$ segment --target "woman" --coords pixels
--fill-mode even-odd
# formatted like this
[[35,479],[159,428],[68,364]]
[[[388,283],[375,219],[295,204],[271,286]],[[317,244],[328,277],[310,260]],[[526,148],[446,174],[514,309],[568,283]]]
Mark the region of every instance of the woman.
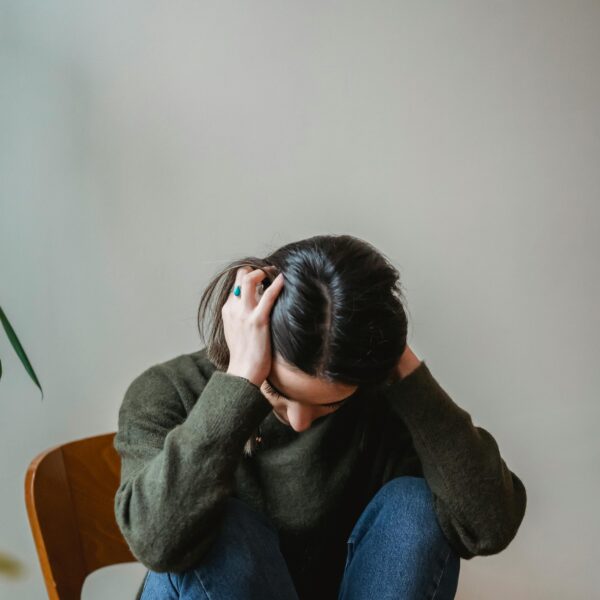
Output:
[[[506,465],[490,432],[473,424],[469,413],[457,406],[407,344],[407,323],[397,271],[385,256],[368,243],[350,235],[319,235],[283,246],[265,258],[249,257],[231,263],[209,283],[201,299],[198,318],[204,348],[149,367],[128,386],[120,411],[115,446],[121,457],[121,482],[115,497],[115,518],[134,555],[149,569],[138,594],[143,600],[166,599],[334,600],[455,598],[461,559],[498,553],[514,538],[526,511],[526,493],[523,483]],[[207,337],[203,325],[207,320],[212,324]]]

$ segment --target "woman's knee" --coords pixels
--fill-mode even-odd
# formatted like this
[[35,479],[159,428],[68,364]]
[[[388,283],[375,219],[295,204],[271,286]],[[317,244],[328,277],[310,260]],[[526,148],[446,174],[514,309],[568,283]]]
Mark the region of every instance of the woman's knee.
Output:
[[205,560],[212,559],[218,561],[223,560],[237,565],[248,564],[260,559],[265,551],[273,552],[279,549],[279,535],[274,525],[268,517],[240,499],[232,496],[225,501],[225,508],[218,535],[214,543],[208,552]]
[[435,510],[433,495],[425,479],[421,477],[407,476],[402,476],[390,480],[380,488],[369,504],[365,513],[366,520],[369,527],[375,526],[387,530],[392,538],[401,532],[404,540],[411,540],[414,544],[429,547],[436,545],[445,545],[449,544],[440,527]]
[[380,488],[365,508],[356,523],[348,539],[348,553],[340,597],[346,600],[366,597],[439,598],[443,600],[453,599],[457,586],[461,558],[451,546],[441,530],[435,511],[434,498],[425,478],[406,476],[392,479]]
[[[150,600],[157,598],[210,598],[210,592],[223,597],[238,590],[244,589],[249,593],[253,585],[260,583],[266,588],[269,583],[265,579],[277,580],[268,573],[271,568],[286,568],[279,547],[279,536],[277,530],[268,517],[238,498],[231,496],[225,500],[223,513],[218,533],[210,546],[196,564],[189,568],[178,572],[149,572],[144,587],[142,600]],[[226,588],[231,585],[232,589]]]
[[236,497],[230,496],[225,502],[225,512],[222,526],[233,529],[234,533],[245,532],[251,531],[253,534],[268,535],[278,537],[277,529],[270,519],[264,514],[253,508],[247,503]]

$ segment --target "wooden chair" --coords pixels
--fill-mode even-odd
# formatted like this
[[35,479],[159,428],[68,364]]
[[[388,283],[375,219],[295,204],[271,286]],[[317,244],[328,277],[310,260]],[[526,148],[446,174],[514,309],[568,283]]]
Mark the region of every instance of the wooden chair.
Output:
[[52,447],[38,454],[29,465],[25,480],[25,497],[28,516],[50,600],[80,600],[84,580],[92,571],[114,564],[138,561],[132,554],[117,525],[114,514],[114,497],[120,481],[120,458],[113,445],[114,432],[73,441]]

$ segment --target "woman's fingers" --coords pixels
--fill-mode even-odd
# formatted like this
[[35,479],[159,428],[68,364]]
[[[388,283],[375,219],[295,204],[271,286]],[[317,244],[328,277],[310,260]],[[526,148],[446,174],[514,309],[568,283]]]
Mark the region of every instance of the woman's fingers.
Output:
[[241,300],[244,304],[244,307],[248,309],[254,309],[258,305],[257,292],[257,286],[264,280],[266,275],[271,276],[266,269],[253,269],[249,266],[239,267],[236,276],[236,285],[241,286]]
[[272,307],[284,284],[284,279],[282,274],[280,273],[275,278],[269,286],[267,287],[262,295],[258,304],[259,317],[265,319],[269,318]]

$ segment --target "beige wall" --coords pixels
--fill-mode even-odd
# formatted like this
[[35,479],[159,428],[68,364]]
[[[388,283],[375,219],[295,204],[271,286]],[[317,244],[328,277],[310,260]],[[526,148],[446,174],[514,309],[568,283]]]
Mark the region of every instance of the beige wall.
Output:
[[[52,444],[116,429],[117,412],[126,386],[146,366],[198,348],[195,318],[198,298],[209,277],[229,259],[250,253],[265,254],[283,243],[318,233],[349,233],[367,239],[389,255],[401,271],[411,313],[410,343],[459,405],[495,436],[507,464],[523,479],[528,491],[528,511],[516,539],[502,554],[463,561],[458,596],[461,600],[587,600],[596,594],[599,476],[598,230],[600,178],[600,2],[261,2],[30,2],[4,0],[0,9],[0,302],[18,332],[45,389],[44,401],[1,334],[0,353],[5,372],[0,383],[0,549],[24,563],[21,579],[0,578],[0,598],[40,599],[45,593],[22,498],[24,473],[32,457]],[[132,598],[145,569],[132,563],[96,573],[86,582],[84,598]]]

